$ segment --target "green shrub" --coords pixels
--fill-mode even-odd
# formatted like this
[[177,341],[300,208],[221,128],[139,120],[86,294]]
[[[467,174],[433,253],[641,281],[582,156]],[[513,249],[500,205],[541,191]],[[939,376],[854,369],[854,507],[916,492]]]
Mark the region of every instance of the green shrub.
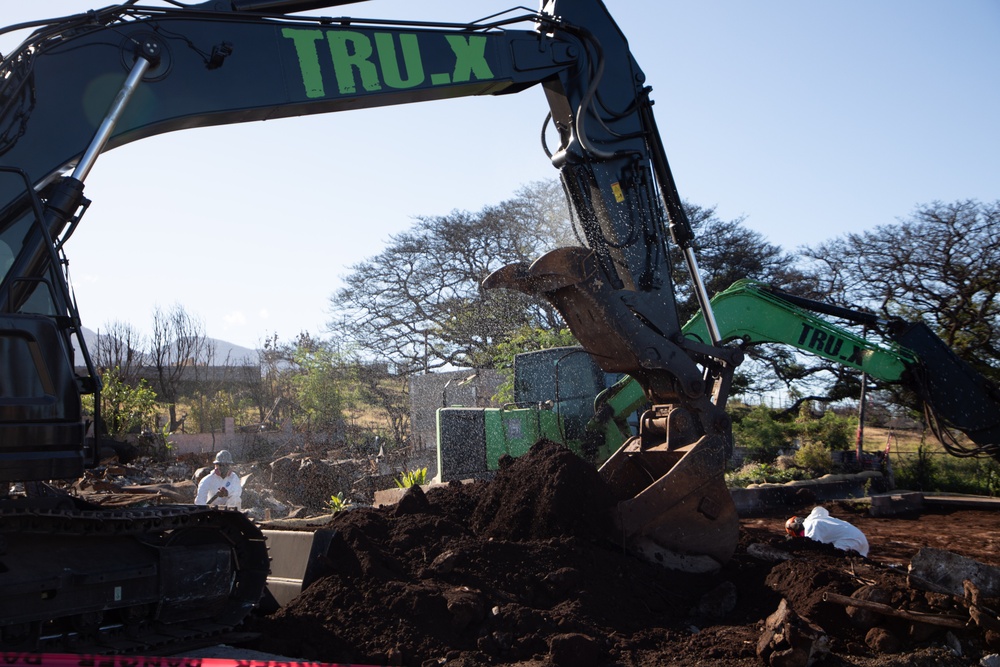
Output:
[[994,496],[1000,494],[1000,463],[990,458],[965,458],[949,457],[948,459],[937,463],[935,480],[938,490],[955,493],[959,493]]
[[926,443],[922,443],[911,455],[894,457],[896,487],[901,489],[995,496],[1000,495],[1000,464],[996,460],[984,458],[960,458],[944,454]]
[[[122,376],[120,369],[117,365],[112,369],[104,369],[101,376],[102,383],[101,398],[101,415],[107,430],[107,435],[116,440],[124,440],[127,434],[138,429],[152,430],[155,421],[157,396],[145,379],[141,379],[136,386],[129,385]],[[82,398],[84,409],[90,414],[94,413],[93,395],[87,395]]]
[[333,514],[349,509],[354,505],[350,500],[345,499],[343,492],[340,493],[333,495],[327,503],[327,509]]
[[831,453],[827,447],[820,442],[808,442],[801,447],[795,454],[794,458],[796,465],[809,471],[817,476],[829,473],[833,467],[833,461]]
[[807,409],[803,409],[795,423],[795,431],[804,443],[820,443],[827,449],[831,451],[845,451],[852,448],[857,430],[857,417],[839,415],[831,410],[826,410],[821,417],[816,420]]
[[930,447],[922,441],[913,456],[903,459],[899,459],[895,476],[897,487],[909,490],[922,491],[940,490],[936,479],[937,471],[937,464],[934,460]]
[[427,468],[426,467],[413,471],[407,471],[403,473],[400,479],[394,480],[398,488],[406,488],[423,485],[426,483],[427,475]]
[[790,469],[782,470],[769,463],[747,463],[737,470],[726,473],[725,478],[727,486],[731,487],[744,488],[752,484],[773,483],[783,483],[803,478],[802,470]]
[[770,463],[779,454],[780,450],[790,448],[793,435],[793,429],[791,425],[781,423],[775,419],[776,410],[760,405],[755,407],[747,413],[737,422],[733,426],[734,441],[736,445],[745,449],[751,462],[764,463]]

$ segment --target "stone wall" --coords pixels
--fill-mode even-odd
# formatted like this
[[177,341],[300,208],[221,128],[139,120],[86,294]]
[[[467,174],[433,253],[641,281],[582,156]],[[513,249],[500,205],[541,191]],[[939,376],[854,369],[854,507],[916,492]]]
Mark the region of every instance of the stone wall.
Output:
[[168,438],[174,454],[213,454],[223,449],[229,450],[238,464],[260,459],[269,459],[278,452],[285,452],[305,448],[308,439],[307,434],[295,433],[288,421],[280,431],[252,432],[239,432],[235,427],[235,419],[226,417],[223,431],[214,433],[175,433]]
[[[501,374],[493,370],[465,370],[412,376],[409,383],[411,424],[411,441],[414,452],[436,450],[436,410],[441,407],[501,407],[492,399],[503,380]],[[222,433],[175,433],[170,438],[174,452],[178,454],[212,454],[222,449],[228,449],[238,461],[247,461],[270,452],[257,451],[264,447],[270,450],[291,451],[297,447],[307,448],[307,435],[293,432],[289,423],[280,430],[260,433],[245,433],[236,431],[233,418],[227,418]]]

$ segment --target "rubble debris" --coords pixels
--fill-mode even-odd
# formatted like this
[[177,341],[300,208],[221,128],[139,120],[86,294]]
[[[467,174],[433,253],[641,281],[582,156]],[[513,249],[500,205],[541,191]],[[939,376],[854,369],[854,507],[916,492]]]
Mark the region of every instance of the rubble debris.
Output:
[[924,507],[924,494],[917,492],[907,492],[903,493],[873,495],[870,500],[871,504],[870,511],[872,516],[879,517],[909,514],[922,511]]
[[963,584],[964,596],[963,602],[968,610],[971,619],[976,625],[995,636],[1000,635],[1000,616],[996,610],[1000,608],[997,604],[1000,600],[987,601],[976,585],[971,580],[965,580]]
[[350,491],[360,476],[358,468],[368,464],[349,459],[337,461],[330,461],[300,453],[293,453],[270,462],[269,487],[281,491],[282,495],[288,503],[318,509],[323,508],[330,500],[331,496],[337,493]]
[[957,596],[964,596],[964,581],[969,579],[987,597],[1000,597],[1000,567],[992,567],[949,551],[931,548],[923,548],[910,561],[909,572],[909,584],[914,588]]
[[[287,655],[292,648],[302,660],[385,663],[391,655],[403,665],[465,667],[488,664],[538,667],[567,664],[649,667],[662,664],[719,667],[774,665],[841,664],[872,667],[932,664],[948,667],[972,664],[989,646],[983,628],[954,628],[924,624],[925,616],[948,617],[966,613],[962,599],[908,588],[905,569],[876,563],[882,552],[900,558],[900,539],[910,537],[916,517],[897,525],[896,540],[873,540],[871,558],[863,559],[811,540],[784,538],[782,517],[746,519],[736,556],[716,575],[682,575],[648,564],[626,554],[597,526],[607,507],[600,478],[557,445],[540,447],[502,469],[494,480],[444,484],[406,492],[401,505],[359,509],[333,516],[328,526],[338,534],[326,556],[329,564],[325,574],[283,609],[255,621],[252,629],[262,634],[254,648]],[[824,599],[824,594],[872,600],[914,613],[915,620],[858,609]],[[860,515],[850,518],[869,533],[885,535],[890,521]],[[1000,517],[975,514],[980,530],[1000,530]],[[765,622],[784,600],[784,610],[765,632]],[[917,531],[916,540],[936,538],[935,530]],[[951,631],[963,655],[957,656],[946,634]],[[871,614],[864,623],[851,616],[861,611]]]
[[[855,627],[868,631],[877,626],[884,620],[884,614],[880,613],[880,609],[860,604],[852,604],[846,603],[846,613]],[[893,596],[892,591],[882,586],[872,585],[865,585],[852,593],[849,599],[855,601],[870,602],[879,604],[883,607],[891,605]],[[836,602],[838,598],[844,598],[835,594],[829,593],[824,598]]]
[[132,485],[122,486],[120,490],[123,493],[152,494],[160,495],[166,503],[179,504],[188,504],[193,503],[197,489],[195,483],[189,479],[176,482],[167,482],[144,485]]
[[898,653],[902,650],[903,644],[899,637],[888,629],[880,626],[876,626],[871,628],[865,635],[865,643],[872,651],[882,654],[893,654]]
[[746,550],[749,555],[764,561],[775,562],[789,560],[794,557],[786,551],[766,544],[754,543],[747,546]]
[[854,597],[840,595],[835,593],[824,593],[823,600],[850,608],[862,609],[874,612],[886,616],[891,616],[905,619],[910,621],[949,628],[962,629],[968,625],[969,618],[914,612],[903,609],[896,609],[890,605]]
[[757,655],[763,664],[773,667],[808,667],[827,656],[830,650],[829,639],[823,629],[796,614],[790,607],[787,600],[782,599],[777,610],[766,618],[764,630],[757,645]]

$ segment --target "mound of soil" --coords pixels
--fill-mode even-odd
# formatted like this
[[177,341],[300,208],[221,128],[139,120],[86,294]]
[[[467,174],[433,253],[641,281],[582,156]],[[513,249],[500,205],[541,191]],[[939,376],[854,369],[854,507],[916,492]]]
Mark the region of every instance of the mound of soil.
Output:
[[[260,637],[251,648],[313,661],[362,664],[466,666],[496,664],[648,667],[654,665],[760,665],[756,650],[767,620],[784,598],[797,615],[827,633],[830,649],[823,665],[974,665],[996,639],[976,628],[948,630],[855,611],[824,600],[824,594],[857,595],[925,613],[954,614],[961,610],[952,597],[911,591],[897,562],[877,560],[880,544],[865,524],[876,520],[830,506],[832,512],[868,531],[873,552],[867,560],[806,540],[785,540],[781,533],[784,518],[744,520],[738,553],[722,571],[713,575],[679,574],[624,553],[612,538],[610,515],[616,501],[596,470],[558,444],[540,442],[523,458],[506,461],[494,481],[436,487],[425,493],[413,487],[396,506],[354,510],[338,515],[331,527],[338,529],[327,555],[325,575],[284,608],[251,624]],[[1000,518],[980,518],[983,530],[995,534]],[[919,518],[914,519],[913,552],[920,546]],[[780,562],[759,555],[779,553]],[[893,559],[904,554],[894,543]]]

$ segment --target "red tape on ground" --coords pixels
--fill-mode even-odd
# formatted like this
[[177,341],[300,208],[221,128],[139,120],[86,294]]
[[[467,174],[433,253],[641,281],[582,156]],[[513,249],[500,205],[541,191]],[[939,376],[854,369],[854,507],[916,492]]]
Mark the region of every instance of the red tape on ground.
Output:
[[0,665],[7,666],[40,667],[376,667],[355,664],[300,661],[281,661],[221,658],[206,658],[85,655],[67,654],[4,653],[0,653]]

